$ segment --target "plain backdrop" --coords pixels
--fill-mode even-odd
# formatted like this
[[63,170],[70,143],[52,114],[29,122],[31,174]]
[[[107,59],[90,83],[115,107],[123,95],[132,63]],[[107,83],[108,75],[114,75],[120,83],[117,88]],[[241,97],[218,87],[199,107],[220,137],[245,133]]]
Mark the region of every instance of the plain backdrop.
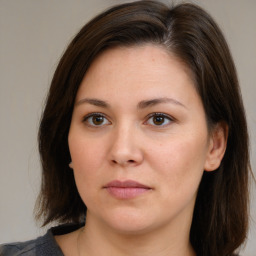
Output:
[[[91,18],[108,7],[126,1],[108,0],[19,0],[0,0],[0,143],[0,243],[15,241],[21,241],[33,238],[45,232],[33,219],[33,209],[40,183],[40,167],[37,149],[37,132],[39,120],[46,95],[54,70],[60,57],[68,43],[78,30]],[[255,109],[256,91],[256,0],[197,0],[189,2],[195,2],[210,12],[222,29],[230,46],[237,68],[248,119],[251,141],[252,168],[256,168],[256,113]],[[256,193],[254,185],[252,193],[251,220],[249,238],[242,255],[247,256],[256,256]]]

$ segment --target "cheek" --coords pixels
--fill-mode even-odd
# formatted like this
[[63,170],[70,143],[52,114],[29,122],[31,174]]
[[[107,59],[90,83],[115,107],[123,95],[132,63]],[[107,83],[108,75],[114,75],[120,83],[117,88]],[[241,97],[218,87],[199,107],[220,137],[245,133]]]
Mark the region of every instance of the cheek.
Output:
[[98,171],[97,165],[98,167],[97,161],[95,161],[97,155],[93,154],[92,152],[85,149],[80,150],[78,145],[73,152],[72,158],[73,164],[73,169],[76,186],[82,200],[87,207],[90,207],[96,199],[98,191],[99,191],[102,177]]
[[[96,170],[99,170],[99,165],[100,167],[102,162],[101,159],[103,158],[102,153],[99,146],[94,143],[90,143],[90,140],[86,140],[81,137],[77,136],[69,136],[69,148],[73,165],[73,170],[77,187],[80,194],[84,202],[87,200],[85,196],[89,195],[96,189],[95,184],[100,184],[99,179],[101,178],[100,173]],[[98,180],[98,183],[94,182]]]
[[180,188],[187,189],[192,186],[196,189],[201,179],[204,169],[203,170],[206,157],[207,147],[206,139],[203,139],[198,136],[188,136],[187,138],[184,136],[179,138],[177,137],[171,141],[167,141],[153,151],[151,151],[151,157],[149,157],[151,164],[158,173],[163,180],[165,184],[170,184],[170,187],[177,191],[180,191]]
[[95,170],[97,166],[100,166],[104,155],[102,144],[103,143],[97,143],[97,141],[92,141],[88,138],[84,138],[84,136],[70,136],[69,139],[69,148],[74,168],[76,170],[85,174],[91,170]]

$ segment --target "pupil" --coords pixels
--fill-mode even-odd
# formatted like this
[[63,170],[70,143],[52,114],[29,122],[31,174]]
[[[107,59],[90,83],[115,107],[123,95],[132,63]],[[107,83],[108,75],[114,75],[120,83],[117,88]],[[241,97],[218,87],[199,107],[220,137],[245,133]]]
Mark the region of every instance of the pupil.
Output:
[[97,125],[102,124],[103,120],[103,117],[99,116],[95,116],[94,118],[93,116],[93,123]]
[[155,118],[154,116],[154,122],[156,125],[160,125],[164,122],[164,118],[160,116],[156,116]]

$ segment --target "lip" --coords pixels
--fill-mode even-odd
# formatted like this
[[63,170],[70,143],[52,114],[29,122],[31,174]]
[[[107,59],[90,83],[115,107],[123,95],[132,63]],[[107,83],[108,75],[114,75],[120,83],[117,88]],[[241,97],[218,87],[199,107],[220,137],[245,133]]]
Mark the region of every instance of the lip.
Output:
[[152,188],[148,186],[132,180],[118,181],[120,180],[113,180],[105,185],[103,188],[107,190],[110,195],[118,199],[131,199],[139,196],[151,190],[152,190]]

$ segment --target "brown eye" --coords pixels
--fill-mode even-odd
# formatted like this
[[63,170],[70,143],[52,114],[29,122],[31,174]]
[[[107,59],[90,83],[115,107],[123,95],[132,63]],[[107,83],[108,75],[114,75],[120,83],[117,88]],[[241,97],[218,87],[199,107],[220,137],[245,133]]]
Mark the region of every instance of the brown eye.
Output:
[[164,117],[160,116],[154,116],[152,121],[154,121],[152,122],[156,125],[162,125],[164,123],[165,119]]
[[100,116],[93,116],[92,119],[93,124],[96,125],[102,125],[100,124],[104,123],[104,117]]
[[95,127],[99,127],[107,125],[111,124],[110,123],[110,122],[104,115],[95,113],[93,113],[88,115],[84,118],[83,122],[84,122],[89,126]]
[[152,126],[158,126],[163,127],[168,125],[172,123],[173,119],[173,118],[166,114],[162,113],[154,113],[150,115],[146,123]]

